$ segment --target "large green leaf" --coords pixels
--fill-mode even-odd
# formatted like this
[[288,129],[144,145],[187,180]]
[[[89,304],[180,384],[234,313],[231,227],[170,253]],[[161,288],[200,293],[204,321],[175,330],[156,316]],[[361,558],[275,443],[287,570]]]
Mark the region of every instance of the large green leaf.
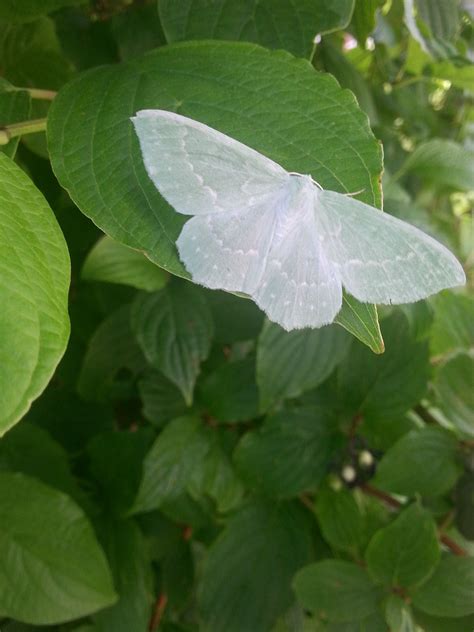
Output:
[[248,41],[260,44],[269,48],[283,48],[298,56],[308,57],[312,50],[315,35],[343,28],[349,23],[353,10],[354,0],[294,0],[290,2],[283,0],[245,0],[241,2],[228,2],[228,0],[215,0],[211,2],[204,0],[161,0],[159,4],[159,14],[168,43],[184,40],[215,39]]
[[467,353],[459,353],[440,368],[436,376],[435,386],[441,405],[448,420],[462,433],[470,437],[474,437],[474,358]]
[[192,403],[195,381],[200,371],[201,363],[209,354],[213,332],[213,322],[209,308],[199,288],[185,282],[174,280],[161,290],[153,294],[143,294],[137,297],[132,307],[131,322],[133,332],[148,361],[154,368],[158,369],[180,389],[188,405]]
[[2,0],[0,7],[0,19],[3,19],[14,22],[28,22],[36,18],[66,6],[84,3],[84,0],[41,0],[41,3],[37,0]]
[[338,326],[332,325],[318,329],[306,329],[287,332],[278,325],[267,321],[258,340],[257,359],[257,382],[259,387],[262,410],[267,410],[284,399],[295,397],[317,386],[325,380],[340,362],[349,349],[351,338]]
[[440,562],[433,575],[413,596],[413,602],[416,607],[429,614],[448,617],[459,617],[474,613],[474,601],[472,597],[474,593],[474,559],[450,556],[446,556]]
[[410,496],[417,494],[430,497],[443,494],[453,486],[459,474],[459,467],[457,461],[457,444],[456,437],[451,433],[436,427],[427,427],[421,430],[413,430],[396,442],[393,446],[383,457],[378,466],[374,484],[390,492]]
[[292,411],[284,410],[267,418],[260,429],[246,433],[238,445],[234,457],[241,475],[250,485],[272,496],[281,497],[290,497],[317,486],[326,473],[332,454],[333,442],[332,427],[335,420],[326,412],[313,409]]
[[401,415],[412,406],[419,402],[426,390],[429,370],[427,345],[416,341],[411,333],[407,320],[401,311],[397,311],[382,322],[382,329],[387,349],[383,355],[375,356],[365,347],[354,341],[349,352],[339,366],[338,373],[338,382],[341,402],[346,410],[354,415],[358,410],[369,417],[375,418],[383,416],[393,419]]
[[52,211],[42,195],[20,168],[4,155],[0,153],[0,248],[2,261],[0,279],[0,388],[1,395],[0,412],[0,436],[20,419],[30,406],[32,401],[43,391],[65,349],[69,333],[67,306],[70,266],[66,244]]
[[298,600],[304,608],[318,616],[326,618],[333,622],[355,622],[365,618],[376,610],[376,603],[377,593],[366,571],[353,563],[331,559],[309,565],[300,570],[294,579],[293,584]]
[[290,582],[295,571],[307,561],[310,553],[311,543],[307,517],[301,507],[287,503],[272,505],[265,502],[254,501],[234,515],[223,532],[210,549],[205,564],[199,594],[202,623],[199,629],[203,632],[223,631],[228,632],[267,632],[280,614],[286,610],[292,601]]
[[0,473],[0,556],[2,560],[2,573],[0,577],[0,616],[13,618],[24,622],[42,625],[72,620],[94,612],[111,604],[116,599],[109,570],[104,555],[84,514],[68,496],[22,474]]
[[[120,66],[96,68],[71,81],[54,100],[48,119],[48,139],[53,168],[60,182],[68,191],[80,209],[113,238],[146,253],[151,260],[175,274],[187,276],[176,254],[175,242],[185,220],[184,216],[175,213],[159,194],[146,173],[137,139],[129,118],[141,108],[164,108],[195,118],[227,134],[269,156],[290,171],[309,173],[325,188],[341,191],[362,191],[361,199],[371,204],[380,205],[381,150],[369,128],[367,119],[350,93],[342,90],[331,76],[317,73],[308,62],[296,59],[282,51],[272,52],[251,44],[219,42],[179,43],[156,50],[141,58]],[[376,328],[371,324],[374,340],[379,338]],[[188,80],[197,73],[200,82]],[[344,307],[340,315],[341,320],[348,308]],[[365,327],[371,321],[364,319]]]
[[436,525],[432,517],[428,511],[415,503],[401,512],[394,522],[377,532],[372,539],[366,552],[366,559],[369,572],[375,580],[397,588],[412,588],[423,583],[433,572],[439,560],[440,554],[440,549],[437,538]]

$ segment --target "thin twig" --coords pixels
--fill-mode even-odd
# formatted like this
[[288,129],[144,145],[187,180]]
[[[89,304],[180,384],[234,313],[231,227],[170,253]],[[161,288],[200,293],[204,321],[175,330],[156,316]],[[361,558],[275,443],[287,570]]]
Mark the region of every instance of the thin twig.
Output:
[[28,134],[46,131],[47,118],[43,119],[31,120],[7,125],[0,128],[0,145],[6,145],[12,138]]
[[[404,506],[399,501],[385,492],[376,488],[367,483],[360,486],[360,489],[368,495],[375,497],[384,502],[392,508],[398,509]],[[439,534],[440,541],[454,554],[458,556],[467,556],[467,552],[450,537],[444,534]]]
[[161,593],[158,597],[156,601],[154,606],[153,611],[149,624],[148,628],[149,632],[153,632],[158,629],[166,607],[168,601],[168,597],[165,593]]

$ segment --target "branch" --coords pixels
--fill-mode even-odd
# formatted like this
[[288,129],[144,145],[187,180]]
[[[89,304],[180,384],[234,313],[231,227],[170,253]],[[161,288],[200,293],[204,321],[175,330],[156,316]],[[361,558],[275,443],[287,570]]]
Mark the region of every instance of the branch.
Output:
[[46,118],[40,119],[16,123],[0,127],[0,145],[6,145],[12,138],[33,133],[42,132],[46,130]]
[[165,610],[168,601],[168,597],[165,593],[161,593],[158,597],[155,604],[148,628],[148,632],[154,632],[159,626]]
[[[398,509],[402,507],[402,503],[388,494],[366,483],[360,486],[360,489],[366,494],[377,498],[392,508]],[[458,556],[467,556],[467,552],[451,538],[444,534],[439,534],[440,541],[454,554]]]

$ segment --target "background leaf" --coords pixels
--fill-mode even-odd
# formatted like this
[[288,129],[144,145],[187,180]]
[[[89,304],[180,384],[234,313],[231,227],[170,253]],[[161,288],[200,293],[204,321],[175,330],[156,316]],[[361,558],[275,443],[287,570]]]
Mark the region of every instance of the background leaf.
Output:
[[366,552],[366,559],[369,572],[376,580],[397,588],[411,588],[426,581],[435,569],[440,557],[440,549],[437,538],[436,525],[428,511],[415,503],[403,510],[391,524],[377,532],[372,539]]
[[204,0],[187,0],[177,3],[172,0],[162,0],[159,5],[159,12],[166,38],[169,43],[184,40],[215,39],[248,41],[258,43],[269,48],[283,48],[297,56],[308,57],[312,51],[314,35],[343,28],[349,23],[353,10],[354,0],[295,0],[290,3],[280,0],[249,0],[239,3],[230,3],[225,0],[218,0],[210,4]]
[[82,279],[90,281],[99,281],[129,285],[136,288],[150,292],[158,290],[166,284],[168,278],[166,273],[148,260],[143,254],[129,248],[105,235],[95,245],[88,255],[83,265],[81,275]]
[[339,367],[338,372],[339,391],[344,407],[353,414],[359,411],[369,417],[386,416],[392,419],[402,414],[422,397],[427,387],[428,369],[428,352],[427,345],[415,341],[410,333],[407,321],[400,311],[396,311],[388,318],[383,321],[382,328],[387,350],[383,355],[375,356],[356,341],[353,341],[349,352]]
[[39,3],[35,0],[4,0],[0,9],[0,19],[3,19],[14,22],[27,22],[33,19],[51,12],[68,5],[80,4],[83,0],[43,0]]
[[202,361],[209,355],[213,330],[213,322],[207,303],[199,291],[189,283],[173,282],[155,294],[138,296],[132,307],[131,323],[135,336],[147,359],[152,366],[160,371],[180,389],[188,405],[192,402],[194,386]]
[[303,607],[316,615],[324,617],[333,622],[355,622],[363,619],[375,611],[376,605],[376,592],[365,570],[349,562],[338,560],[325,560],[307,566],[298,572],[293,582],[293,586],[299,601]]
[[[271,505],[264,502],[254,501],[234,515],[209,552],[205,564],[199,594],[199,599],[203,631],[225,630],[229,632],[248,630],[263,632],[269,629],[280,614],[286,610],[291,603],[290,581],[293,574],[308,559],[311,544],[306,515],[300,507],[286,503]],[[239,607],[245,602],[245,608]]]
[[425,497],[440,495],[448,490],[454,485],[459,473],[459,468],[456,457],[457,445],[455,437],[446,431],[435,427],[429,427],[419,430],[413,430],[400,439],[383,457],[378,466],[374,484],[388,491],[403,495],[412,496],[418,493]]
[[251,486],[263,491],[267,494],[278,497],[290,497],[318,485],[326,472],[331,456],[333,441],[333,419],[331,415],[322,411],[301,409],[293,411],[284,410],[267,418],[259,429],[247,433],[240,442],[234,455],[237,466],[243,478],[247,480]]
[[416,607],[429,614],[450,617],[460,617],[474,612],[474,605],[472,601],[472,596],[474,588],[474,559],[448,556],[441,560],[430,580],[419,589],[413,596],[413,602]]
[[341,328],[333,325],[317,329],[298,330],[287,332],[278,325],[267,321],[258,340],[257,359],[257,382],[259,387],[262,410],[267,410],[282,400],[295,397],[319,385],[329,376],[348,351],[351,340]]

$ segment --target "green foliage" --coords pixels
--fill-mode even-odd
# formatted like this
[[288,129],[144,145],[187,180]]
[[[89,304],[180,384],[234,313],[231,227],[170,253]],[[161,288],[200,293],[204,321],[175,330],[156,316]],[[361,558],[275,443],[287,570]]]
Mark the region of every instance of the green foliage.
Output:
[[[472,14],[458,0],[178,0],[143,1],[3,0],[0,4],[0,348],[0,627],[2,632],[360,632],[469,632],[474,628],[473,513],[474,455],[472,243],[473,135]],[[375,206],[383,208],[435,236],[457,254],[469,277],[468,287],[400,307],[365,305],[347,294],[334,324],[318,330],[285,331],[267,320],[251,299],[193,285],[178,257],[175,242],[186,219],[165,202],[147,176],[130,117],[143,108],[163,108],[198,119],[253,147],[291,171],[309,174],[325,188],[352,194]]]

